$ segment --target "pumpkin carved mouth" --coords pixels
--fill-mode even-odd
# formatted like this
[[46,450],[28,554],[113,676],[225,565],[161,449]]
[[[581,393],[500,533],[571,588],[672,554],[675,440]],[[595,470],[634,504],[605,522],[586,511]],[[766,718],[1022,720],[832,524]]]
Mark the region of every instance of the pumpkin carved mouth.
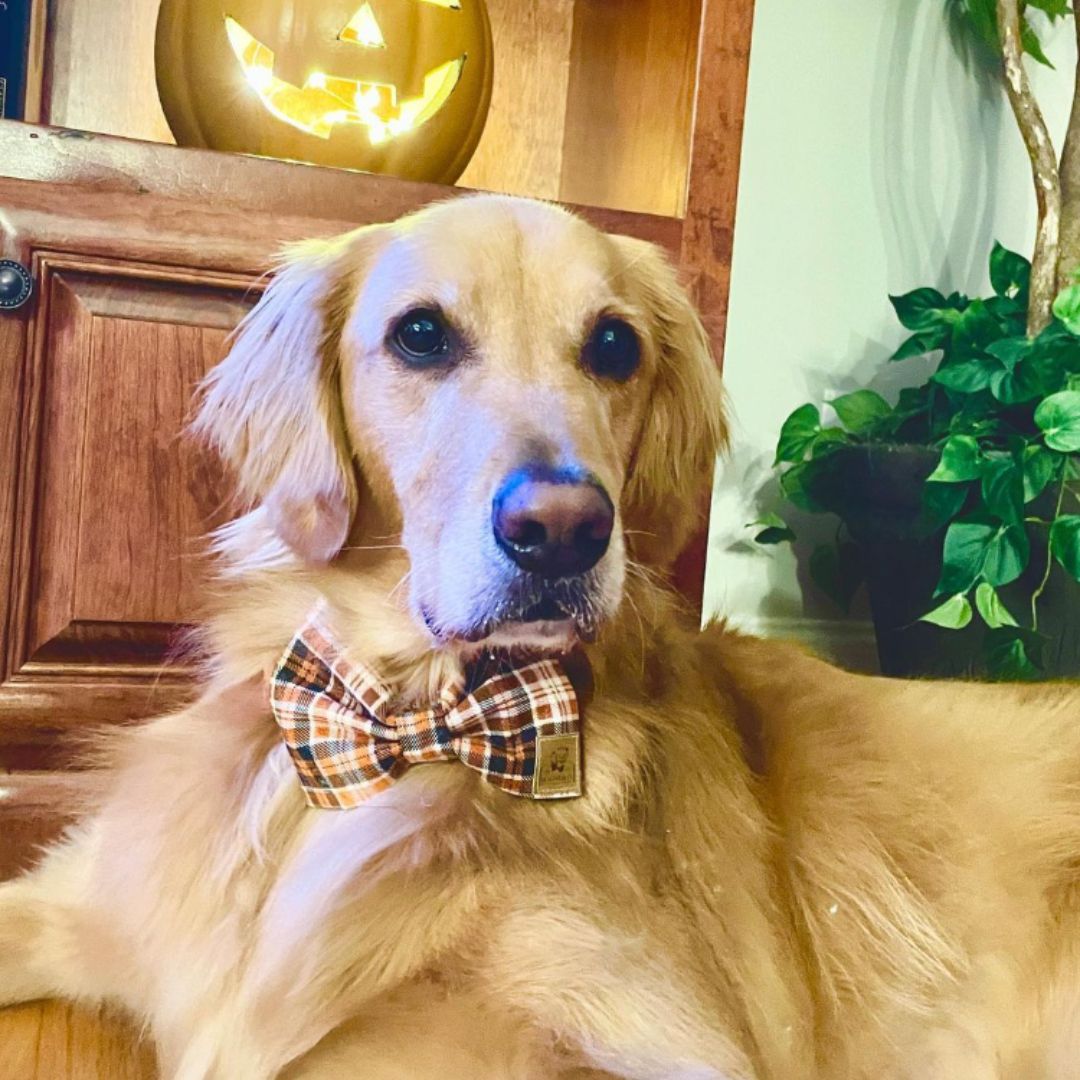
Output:
[[[377,145],[422,125],[441,109],[460,81],[467,57],[463,54],[432,69],[424,75],[422,92],[415,97],[398,100],[397,87],[393,84],[344,78],[317,72],[310,74],[301,88],[274,75],[275,52],[257,39],[232,17],[225,17],[228,40],[247,81],[268,111],[279,119],[308,134],[328,140],[337,125],[364,125],[372,145]],[[374,19],[355,19],[342,31],[341,39],[371,48],[385,47]],[[446,0],[427,0],[440,6],[457,7]]]

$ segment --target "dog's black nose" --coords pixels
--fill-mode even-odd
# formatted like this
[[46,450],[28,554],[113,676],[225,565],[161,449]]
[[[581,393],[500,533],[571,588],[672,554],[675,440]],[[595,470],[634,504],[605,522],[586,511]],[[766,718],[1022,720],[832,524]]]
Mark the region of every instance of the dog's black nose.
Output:
[[595,480],[576,471],[560,470],[545,466],[531,466],[514,472],[506,478],[493,501],[493,531],[500,548],[522,569],[551,579],[581,574],[594,567],[607,550],[614,522],[613,506],[604,488]]

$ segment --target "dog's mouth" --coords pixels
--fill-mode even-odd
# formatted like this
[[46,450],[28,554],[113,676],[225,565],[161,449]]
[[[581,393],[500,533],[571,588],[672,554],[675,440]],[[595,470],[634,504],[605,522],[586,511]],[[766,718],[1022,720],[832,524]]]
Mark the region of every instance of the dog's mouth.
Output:
[[549,597],[533,605],[521,614],[519,621],[523,623],[529,623],[566,620],[573,617],[571,612],[565,608],[554,598]]
[[491,613],[468,628],[455,631],[439,630],[425,611],[424,617],[430,631],[447,643],[454,642],[464,646],[468,652],[500,650],[518,653],[557,654],[569,651],[579,644],[595,641],[599,629],[596,603],[593,599],[596,588],[590,573],[580,577],[550,581],[523,574]]
[[514,617],[505,617],[501,620],[472,630],[464,637],[469,644],[486,649],[500,649],[515,652],[567,652],[580,642],[595,640],[596,630],[578,621],[574,614],[553,598],[548,598],[531,606]]

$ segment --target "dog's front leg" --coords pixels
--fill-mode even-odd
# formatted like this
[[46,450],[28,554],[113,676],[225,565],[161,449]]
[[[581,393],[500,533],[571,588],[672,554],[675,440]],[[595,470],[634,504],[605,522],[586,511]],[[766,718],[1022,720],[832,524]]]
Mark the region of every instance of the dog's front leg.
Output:
[[739,1030],[735,1021],[725,1025],[719,1007],[698,984],[685,957],[672,953],[671,938],[657,925],[644,932],[605,925],[554,900],[548,905],[517,908],[501,922],[481,973],[495,998],[521,1008],[568,1043],[578,1046],[590,1065],[630,1080],[750,1080],[757,1074],[748,1056],[727,1033]]
[[73,830],[49,852],[39,867],[19,878],[0,884],[0,1007],[47,997],[63,997],[93,1004],[115,996],[132,975],[125,952],[109,920],[86,903],[86,885],[94,858],[96,839],[92,826]]
[[272,1077],[338,1027],[466,941],[480,901],[480,891],[467,873],[437,872],[429,865],[411,870],[424,851],[424,839],[412,840],[422,823],[399,804],[375,805],[345,814],[311,812],[305,837],[286,858],[281,873],[266,896],[256,922],[252,944],[234,988],[215,1007],[203,1009],[173,1072],[177,1080],[261,1080]]
[[70,969],[70,949],[64,947],[66,910],[49,900],[30,878],[0,885],[0,1007],[67,993],[66,971]]

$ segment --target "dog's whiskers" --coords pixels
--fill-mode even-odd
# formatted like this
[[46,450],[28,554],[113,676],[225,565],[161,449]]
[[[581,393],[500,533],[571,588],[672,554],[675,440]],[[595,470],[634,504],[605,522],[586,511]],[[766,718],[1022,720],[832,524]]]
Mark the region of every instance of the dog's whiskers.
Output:
[[640,645],[640,673],[643,677],[645,673],[645,658],[647,650],[647,637],[645,627],[645,621],[639,607],[630,591],[625,591],[624,599],[637,621],[638,625]]
[[633,575],[648,584],[655,585],[661,587],[666,587],[665,577],[660,572],[634,560],[627,558],[625,564],[627,573]]

